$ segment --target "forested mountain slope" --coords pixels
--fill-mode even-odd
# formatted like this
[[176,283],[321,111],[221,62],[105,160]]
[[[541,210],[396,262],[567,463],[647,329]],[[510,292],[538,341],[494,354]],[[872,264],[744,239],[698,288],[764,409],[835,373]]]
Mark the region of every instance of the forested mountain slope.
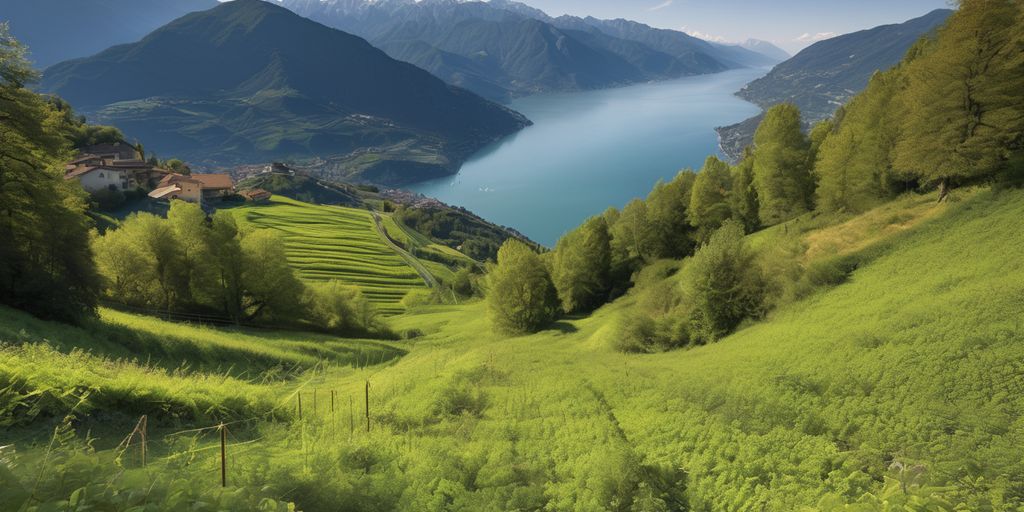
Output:
[[[875,71],[884,71],[898,64],[911,46],[923,36],[932,32],[948,18],[952,11],[940,9],[900,24],[887,25],[839,36],[816,43],[776,66],[767,75],[748,84],[737,95],[766,109],[777,104],[789,102],[799,107],[808,125],[831,116],[836,110],[864,88]],[[753,132],[740,124],[720,129],[724,142],[723,147],[730,156],[737,157],[753,138]]]
[[518,114],[464,90],[450,86],[421,70],[390,58],[360,38],[318,24],[272,4],[256,0],[238,0],[176,20],[137,43],[115,47],[92,57],[61,63],[45,71],[42,89],[61,96],[91,118],[107,122],[144,141],[154,153],[178,155],[199,164],[255,163],[279,158],[327,156],[357,159],[348,178],[395,182],[409,182],[454,172],[464,158],[487,143],[521,129],[528,121]]

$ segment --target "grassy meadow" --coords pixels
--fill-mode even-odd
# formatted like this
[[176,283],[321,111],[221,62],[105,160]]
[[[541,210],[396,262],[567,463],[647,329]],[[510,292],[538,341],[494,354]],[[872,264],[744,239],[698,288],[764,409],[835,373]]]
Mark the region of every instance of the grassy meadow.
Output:
[[241,223],[257,228],[268,228],[280,231],[285,239],[287,257],[301,278],[310,281],[336,280],[346,284],[358,286],[362,292],[383,314],[394,314],[402,312],[400,301],[410,290],[426,288],[422,278],[397,254],[382,241],[374,226],[371,214],[365,210],[333,206],[320,206],[296,201],[276,195],[268,205],[244,206],[233,210]]
[[[484,303],[424,307],[389,319],[392,329],[423,331],[423,337],[394,344],[303,334],[199,328],[104,310],[94,328],[59,327],[2,309],[5,364],[0,385],[0,416],[13,426],[57,424],[53,438],[0,439],[14,453],[5,456],[10,495],[37,486],[47,496],[66,496],[83,487],[100,503],[120,499],[137,506],[180,494],[201,496],[211,507],[274,510],[287,501],[306,511],[335,510],[698,510],[1020,510],[1024,503],[1024,349],[1020,314],[1024,289],[1024,238],[1017,223],[1024,215],[1024,192],[961,191],[947,204],[935,205],[932,198],[908,196],[858,217],[803,218],[754,236],[758,245],[799,246],[805,264],[839,256],[850,260],[854,269],[844,282],[781,306],[769,316],[712,345],[653,355],[625,355],[612,349],[621,317],[678,276],[646,277],[630,294],[587,317],[564,320],[539,334],[511,338],[492,334]],[[129,449],[111,450],[143,413],[156,425],[151,465],[141,469]],[[82,428],[109,416],[89,449],[61,436],[60,417],[76,407]],[[255,422],[228,426],[228,488],[220,489],[216,423],[251,419]],[[364,400],[368,384],[371,428],[367,433]],[[297,394],[302,393],[307,412],[298,420]],[[333,412],[325,404],[332,391],[338,399]],[[310,408],[314,389],[321,397],[318,410]],[[112,480],[121,494],[108,496]]]

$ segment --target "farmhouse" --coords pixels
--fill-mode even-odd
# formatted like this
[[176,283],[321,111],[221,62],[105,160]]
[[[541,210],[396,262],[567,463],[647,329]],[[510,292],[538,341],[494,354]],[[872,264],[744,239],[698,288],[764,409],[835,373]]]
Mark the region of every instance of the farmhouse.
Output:
[[199,181],[189,176],[173,173],[167,175],[158,183],[156,188],[148,194],[149,198],[160,200],[169,200],[177,199],[202,205],[203,199],[202,183]]
[[201,204],[217,201],[234,193],[234,185],[229,175],[221,174],[199,174],[185,175],[174,173],[169,173],[158,182],[155,189],[147,195],[151,198],[158,200],[169,200],[176,199]]
[[234,184],[230,176],[226,174],[193,174],[189,177],[199,182],[201,186],[203,199],[207,201],[223,198],[234,194]]

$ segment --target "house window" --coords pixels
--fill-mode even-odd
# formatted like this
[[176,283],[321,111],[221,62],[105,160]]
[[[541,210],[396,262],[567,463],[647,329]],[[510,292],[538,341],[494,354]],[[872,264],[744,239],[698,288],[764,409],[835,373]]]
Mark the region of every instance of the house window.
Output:
[[99,173],[99,178],[104,178],[104,173],[100,172],[102,173]]

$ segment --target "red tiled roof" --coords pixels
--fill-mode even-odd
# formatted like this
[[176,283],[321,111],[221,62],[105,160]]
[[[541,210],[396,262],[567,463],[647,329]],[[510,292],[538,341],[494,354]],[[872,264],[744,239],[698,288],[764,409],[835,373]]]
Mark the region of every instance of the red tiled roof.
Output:
[[105,166],[78,166],[71,171],[66,173],[64,177],[67,180],[73,179],[89,173],[95,170],[106,170],[116,172],[121,172],[117,169],[111,169]]
[[225,174],[192,174],[190,177],[201,183],[203,189],[217,190],[218,189],[230,189],[234,187],[233,181],[229,175]]
[[178,182],[185,181],[196,183],[200,183],[199,181],[190,176],[183,175],[175,173],[169,173],[161,179],[157,187],[160,188],[168,186]]

